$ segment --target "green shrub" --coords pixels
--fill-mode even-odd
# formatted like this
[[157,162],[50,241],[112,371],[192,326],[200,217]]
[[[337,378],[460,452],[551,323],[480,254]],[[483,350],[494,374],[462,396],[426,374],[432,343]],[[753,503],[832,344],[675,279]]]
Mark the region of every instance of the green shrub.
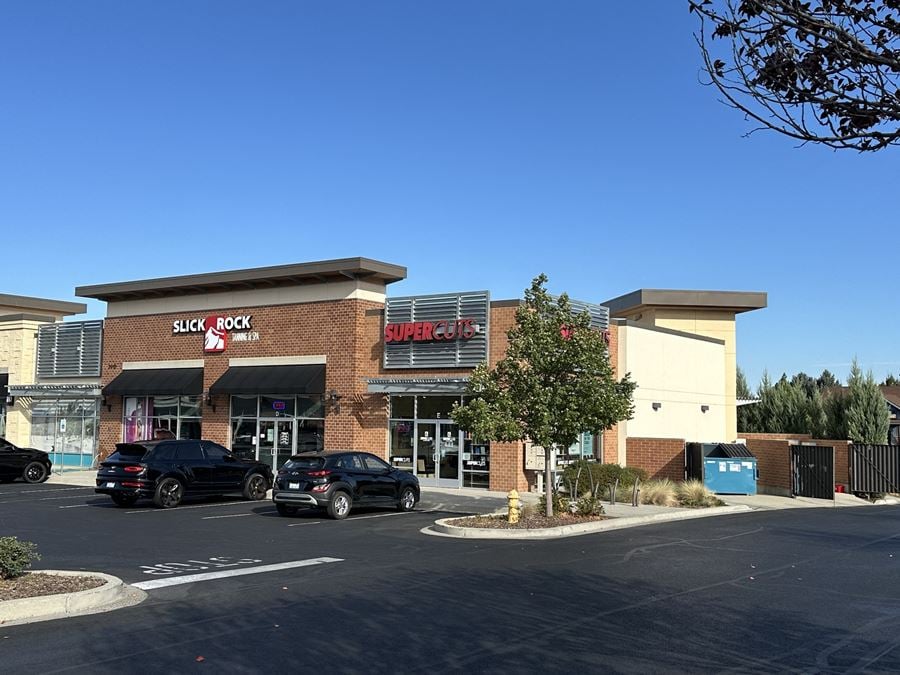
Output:
[[622,467],[617,464],[604,464],[583,460],[579,460],[567,466],[562,475],[562,487],[569,491],[573,498],[579,497],[592,492],[597,496],[608,499],[609,493],[609,485],[614,483],[618,478],[617,501],[631,501],[631,491],[637,478],[643,483],[648,477],[644,470],[631,467]]
[[723,505],[725,503],[720,500],[699,480],[690,480],[680,484],[676,488],[676,495],[679,501],[683,506],[694,507],[706,507]]
[[20,541],[15,537],[0,537],[0,579],[12,579],[21,576],[32,562],[41,559],[36,549],[36,545],[30,542]]
[[576,503],[576,513],[581,516],[592,516],[603,515],[605,512],[601,500],[595,495],[586,494],[579,498]]
[[[552,492],[552,500],[554,516],[555,515],[571,512],[570,507],[570,500],[564,497],[557,491],[554,490]],[[538,505],[536,513],[543,516],[546,512],[546,495],[541,495],[538,501]]]
[[669,507],[677,506],[679,501],[676,495],[676,487],[673,482],[665,478],[660,480],[653,480],[641,484],[640,489],[640,499],[641,503]]

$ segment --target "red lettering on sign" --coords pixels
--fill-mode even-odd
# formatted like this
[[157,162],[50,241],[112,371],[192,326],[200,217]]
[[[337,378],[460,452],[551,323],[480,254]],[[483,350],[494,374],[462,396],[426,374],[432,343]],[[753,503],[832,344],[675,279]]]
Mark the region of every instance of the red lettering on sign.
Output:
[[409,341],[418,342],[441,341],[459,339],[470,339],[477,334],[477,327],[473,319],[460,319],[455,321],[441,320],[434,322],[427,321],[386,324],[384,330],[384,339],[385,343],[405,342]]

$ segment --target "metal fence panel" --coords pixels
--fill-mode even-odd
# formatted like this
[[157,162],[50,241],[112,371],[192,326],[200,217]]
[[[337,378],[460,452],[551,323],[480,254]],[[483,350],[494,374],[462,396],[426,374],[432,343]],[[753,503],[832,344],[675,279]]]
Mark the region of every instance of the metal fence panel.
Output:
[[834,448],[825,446],[810,446],[798,445],[791,447],[792,492],[793,496],[801,496],[824,499],[834,499]]
[[850,447],[850,488],[851,492],[872,493],[900,493],[900,445],[871,445],[855,444]]

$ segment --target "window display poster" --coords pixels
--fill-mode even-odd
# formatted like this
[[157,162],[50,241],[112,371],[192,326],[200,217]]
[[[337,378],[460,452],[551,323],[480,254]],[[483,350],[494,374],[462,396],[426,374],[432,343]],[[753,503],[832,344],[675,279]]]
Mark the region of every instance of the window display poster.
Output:
[[147,399],[143,397],[126,397],[124,401],[124,438],[125,442],[133,442],[145,439],[147,431],[147,411],[146,409]]

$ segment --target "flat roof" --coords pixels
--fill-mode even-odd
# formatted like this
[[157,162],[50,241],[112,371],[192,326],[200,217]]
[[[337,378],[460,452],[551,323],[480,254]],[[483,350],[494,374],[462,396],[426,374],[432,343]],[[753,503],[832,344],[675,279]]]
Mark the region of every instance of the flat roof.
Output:
[[629,293],[601,303],[609,308],[611,316],[620,317],[648,307],[668,307],[729,310],[739,313],[767,307],[767,292],[735,291],[658,289],[639,289]]
[[87,308],[86,304],[33,297],[7,294],[0,293],[0,306],[5,307],[11,307],[24,310],[48,312],[55,315],[63,315],[68,316],[86,312]]
[[75,294],[80,297],[92,298],[109,302],[144,298],[195,294],[246,289],[326,283],[341,280],[369,280],[388,284],[405,279],[407,271],[405,267],[362,257],[349,258],[188,275],[76,287]]

